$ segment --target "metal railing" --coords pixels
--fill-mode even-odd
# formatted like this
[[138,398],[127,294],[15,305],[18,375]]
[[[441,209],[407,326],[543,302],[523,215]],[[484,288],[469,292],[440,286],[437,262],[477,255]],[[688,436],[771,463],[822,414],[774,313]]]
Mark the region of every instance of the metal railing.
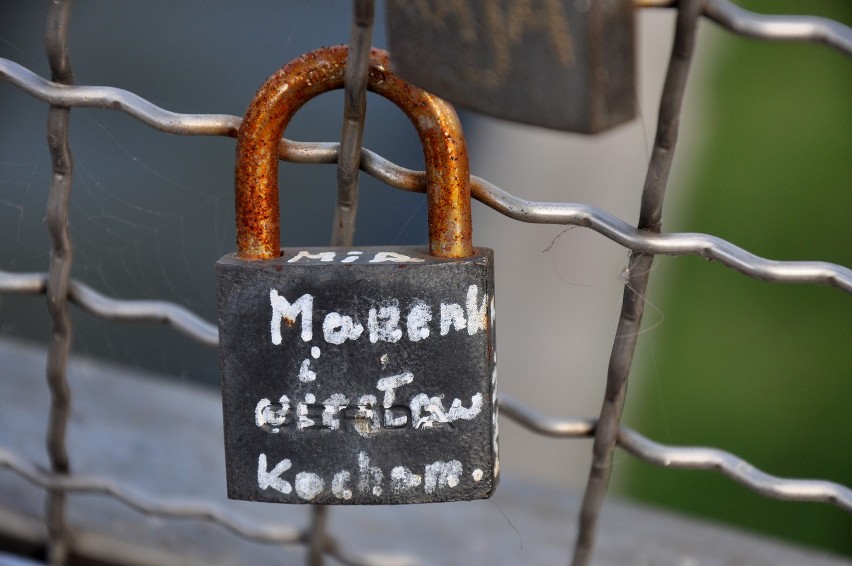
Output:
[[[594,437],[593,460],[581,511],[579,536],[574,548],[574,565],[590,562],[600,508],[607,489],[615,445],[644,461],[662,467],[715,470],[765,496],[785,500],[824,502],[852,513],[852,489],[828,481],[779,478],[760,471],[734,455],[713,448],[664,446],[620,425],[629,371],[639,334],[651,265],[655,255],[698,255],[765,282],[827,285],[852,294],[852,269],[819,261],[777,261],[759,257],[720,238],[699,233],[661,233],[662,206],[677,139],[681,104],[694,48],[696,23],[702,15],[734,32],[767,40],[824,43],[852,57],[852,30],[828,19],[800,16],[763,16],[746,11],[725,0],[636,1],[638,7],[677,7],[675,39],[661,101],[657,132],[642,196],[640,220],[636,228],[596,207],[581,204],[536,202],[521,199],[477,177],[472,178],[472,196],[498,212],[521,222],[583,226],[631,250],[620,318],[611,355],[604,402],[598,420],[549,419],[514,398],[500,397],[501,413],[535,433],[560,438]],[[48,532],[48,561],[58,565],[67,562],[69,533],[66,518],[66,494],[95,493],[109,496],[148,516],[176,518],[214,523],[250,541],[307,546],[309,563],[318,564],[328,554],[347,564],[365,564],[369,561],[342,550],[326,532],[327,508],[314,505],[311,526],[306,530],[250,524],[207,501],[169,501],[138,492],[112,479],[71,474],[65,438],[71,402],[66,370],[72,335],[69,302],[106,320],[160,321],[206,346],[217,347],[218,329],[177,303],[113,299],[70,277],[72,245],[68,230],[68,209],[74,172],[68,140],[68,119],[72,108],[101,108],[121,111],[162,132],[174,134],[236,137],[241,118],[228,115],[180,114],[163,109],[130,92],[112,87],[74,85],[67,42],[71,0],[52,0],[48,16],[47,51],[52,77],[49,81],[10,60],[0,59],[0,77],[50,106],[47,132],[53,171],[46,221],[53,245],[48,273],[0,273],[0,294],[45,294],[53,327],[48,353],[47,378],[52,398],[47,436],[49,472],[0,446],[0,465],[47,491],[45,519]],[[358,168],[400,190],[425,192],[424,173],[400,167],[361,146],[364,118],[365,82],[374,8],[372,0],[354,0],[350,53],[356,54],[347,63],[344,120],[340,143],[309,143],[281,140],[280,159],[300,163],[338,163],[339,194],[332,238],[337,245],[351,244],[357,200],[357,172]]]

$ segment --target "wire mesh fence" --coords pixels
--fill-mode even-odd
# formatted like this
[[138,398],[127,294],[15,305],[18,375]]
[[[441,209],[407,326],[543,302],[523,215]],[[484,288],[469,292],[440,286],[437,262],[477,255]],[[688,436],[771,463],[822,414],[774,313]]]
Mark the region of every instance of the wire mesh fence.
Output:
[[[506,395],[499,399],[501,414],[537,434],[562,438],[594,438],[593,460],[580,515],[580,530],[574,549],[574,565],[586,564],[591,560],[601,505],[606,494],[616,445],[647,463],[672,468],[715,470],[769,498],[827,503],[852,513],[852,489],[825,480],[780,478],[755,468],[737,456],[713,448],[665,446],[620,425],[630,369],[638,338],[654,255],[693,255],[712,260],[752,278],[768,282],[825,285],[852,294],[852,269],[820,261],[778,261],[758,256],[720,238],[702,233],[661,233],[663,199],[675,151],[683,95],[694,50],[696,24],[703,16],[737,33],[767,40],[823,43],[852,57],[852,30],[832,21],[812,17],[758,16],[724,0],[681,0],[678,4],[675,38],[661,101],[657,132],[642,196],[640,219],[635,227],[595,207],[583,204],[535,202],[521,199],[478,177],[470,179],[473,197],[503,215],[521,222],[587,227],[631,251],[621,312],[610,359],[604,402],[598,419],[553,419]],[[47,273],[0,272],[0,293],[45,295],[52,324],[45,374],[52,397],[46,442],[51,469],[47,470],[0,446],[0,465],[45,490],[49,563],[62,564],[68,560],[70,533],[66,519],[68,493],[94,493],[111,497],[147,516],[177,518],[216,524],[250,541],[306,546],[310,563],[320,563],[325,554],[351,565],[369,562],[338,545],[326,531],[328,508],[314,505],[309,529],[251,524],[208,501],[171,501],[141,493],[110,477],[81,476],[70,472],[74,454],[68,452],[66,438],[71,403],[66,371],[72,338],[71,303],[104,320],[162,322],[205,346],[218,347],[217,327],[180,305],[165,301],[138,301],[113,298],[71,277],[73,243],[67,227],[74,168],[68,137],[68,119],[73,108],[100,108],[120,111],[158,131],[180,135],[236,137],[241,118],[229,115],[176,113],[160,107],[131,92],[114,87],[74,85],[68,37],[71,1],[54,1],[50,7],[46,48],[51,71],[50,81],[12,61],[0,58],[0,77],[49,106],[47,133],[53,174],[48,197],[47,225],[51,240],[51,261]],[[362,146],[366,57],[371,40],[373,2],[355,1],[349,53],[358,54],[347,62],[345,125],[340,143],[281,141],[279,158],[294,163],[338,163],[339,192],[333,241],[341,245],[351,244],[357,193],[358,168],[402,191],[425,192],[424,173],[400,167]],[[642,6],[671,7],[674,2],[636,2]]]

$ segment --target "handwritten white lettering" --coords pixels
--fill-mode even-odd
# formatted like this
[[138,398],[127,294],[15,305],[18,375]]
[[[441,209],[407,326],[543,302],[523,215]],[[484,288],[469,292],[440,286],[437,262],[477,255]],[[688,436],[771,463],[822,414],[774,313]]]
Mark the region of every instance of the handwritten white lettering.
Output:
[[278,428],[287,422],[287,415],[290,409],[289,399],[287,395],[281,395],[278,406],[273,406],[269,399],[265,398],[260,400],[257,405],[255,411],[255,417],[256,425],[272,433],[278,433],[280,429]]
[[413,473],[409,468],[401,466],[396,466],[391,471],[391,488],[396,493],[409,490],[420,485],[422,481],[422,476]]
[[255,424],[268,433],[279,433],[281,428],[295,425],[298,431],[320,429],[339,430],[344,420],[349,422],[362,437],[371,437],[383,429],[397,429],[409,426],[418,430],[444,426],[459,420],[473,420],[481,414],[483,406],[483,395],[479,391],[472,396],[470,407],[465,407],[459,398],[453,399],[448,410],[443,403],[443,395],[431,396],[421,392],[411,397],[407,404],[396,402],[396,389],[412,382],[413,376],[410,372],[378,380],[377,389],[384,392],[383,404],[379,405],[376,396],[368,394],[360,396],[354,406],[350,406],[350,399],[341,393],[334,393],[318,405],[313,394],[306,394],[304,401],[295,404],[295,412],[291,415],[291,405],[287,396],[283,395],[277,404],[272,404],[268,398],[261,399],[255,407]]
[[[420,263],[426,261],[419,258],[414,258],[407,255],[396,252],[386,251],[375,252],[372,258],[367,261],[370,263],[380,263],[384,262],[401,263]],[[337,253],[333,251],[324,251],[313,253],[306,250],[301,250],[294,256],[286,261],[289,263],[295,263],[304,260],[317,260],[324,263],[332,262],[336,260]],[[352,263],[362,258],[363,251],[349,251],[339,262],[345,264]]]
[[379,379],[377,385],[377,389],[384,392],[383,406],[384,410],[384,426],[388,428],[397,428],[405,425],[408,419],[407,415],[395,416],[391,410],[395,401],[395,389],[412,382],[414,377],[411,372],[404,373]]
[[377,467],[371,467],[368,455],[362,451],[358,455],[359,475],[359,480],[358,487],[360,492],[370,492],[376,496],[380,496],[383,492],[381,485],[384,475],[381,469]]
[[454,303],[450,304],[446,304],[442,303],[440,306],[441,317],[440,318],[440,333],[442,337],[448,334],[451,327],[458,331],[464,329],[466,326],[466,321],[464,317],[464,312],[460,305]]
[[324,401],[324,410],[322,414],[322,422],[324,426],[329,428],[332,430],[337,430],[340,426],[340,421],[337,416],[340,411],[348,406],[349,401],[342,393],[334,393]]
[[448,487],[452,488],[458,485],[462,471],[462,465],[460,461],[456,460],[452,460],[448,462],[438,461],[425,467],[425,489],[426,493],[431,494],[438,488]]
[[340,262],[345,264],[355,262],[363,252],[359,251],[348,251],[347,256]]
[[[392,467],[388,476],[380,467],[372,465],[368,452],[362,451],[357,454],[357,489],[363,495],[368,496],[381,497],[388,482],[392,491],[396,494],[422,488],[428,495],[437,491],[456,488],[461,482],[465,468],[459,460],[439,461],[424,465],[422,474],[415,473],[408,467],[400,465]],[[282,459],[272,470],[268,470],[267,454],[261,453],[258,459],[258,486],[261,490],[272,489],[284,494],[291,494],[294,490],[297,497],[309,501],[314,500],[326,491],[326,481],[316,473],[303,471],[296,473],[292,484],[281,476],[292,469],[292,461],[287,458]],[[353,473],[349,470],[340,470],[333,474],[330,484],[331,494],[338,499],[349,500],[354,496],[352,484]],[[476,468],[469,474],[475,483],[485,479],[482,469]]]
[[317,259],[323,262],[330,262],[334,260],[336,253],[331,251],[321,252],[316,254],[312,254],[307,251],[300,251],[297,255],[287,261],[290,263],[298,262],[301,258]]
[[323,326],[323,334],[326,341],[333,344],[341,344],[347,340],[357,340],[364,330],[362,325],[354,321],[351,317],[342,315],[336,312],[331,312],[324,317]]
[[[396,343],[406,335],[411,342],[419,342],[433,335],[428,325],[433,319],[431,306],[418,299],[412,301],[405,316],[405,328],[399,327],[403,314],[397,299],[390,299],[367,309],[367,335],[371,343],[383,342]],[[439,334],[446,337],[451,330],[460,331],[466,329],[469,336],[493,327],[494,310],[493,299],[486,293],[480,294],[478,286],[474,284],[467,287],[464,303],[440,302]],[[282,320],[289,328],[294,326],[301,315],[301,340],[308,342],[313,338],[312,328],[315,299],[311,294],[304,294],[292,303],[273,288],[270,292],[271,318],[271,342],[276,345],[282,345]],[[334,311],[326,313],[322,323],[323,337],[330,344],[340,345],[348,341],[355,341],[365,334],[365,327],[352,315]],[[306,357],[298,376],[303,383],[313,381],[316,377],[312,370],[310,361]],[[320,356],[320,350],[315,345],[311,350],[311,357],[317,360]]]
[[488,297],[485,293],[482,298],[481,304],[477,307],[477,299],[478,289],[477,285],[470,285],[467,292],[466,302],[467,316],[467,330],[469,335],[474,335],[477,331],[486,329],[486,310],[488,306]]
[[299,381],[305,383],[313,381],[316,379],[316,373],[310,369],[311,359],[304,359],[301,364],[298,376]]
[[302,318],[301,339],[308,343],[312,338],[313,295],[304,294],[291,304],[287,299],[279,295],[276,289],[271,289],[270,294],[270,301],[272,309],[271,328],[271,340],[273,344],[280,345],[282,341],[281,328],[282,318],[289,327],[295,324],[296,318],[301,314]]
[[399,263],[418,262],[422,262],[426,260],[414,258],[403,254],[392,252],[378,252],[373,259],[369,260],[369,263],[392,262]]
[[296,475],[295,482],[295,489],[298,496],[306,500],[312,500],[322,492],[325,486],[324,482],[319,476],[314,473],[308,472],[301,472]]
[[421,301],[416,301],[410,310],[407,317],[406,322],[408,337],[412,342],[416,342],[428,338],[430,334],[428,326],[428,322],[432,320],[431,307]]
[[358,400],[358,405],[354,423],[355,429],[362,437],[370,437],[376,434],[380,430],[381,424],[379,413],[373,409],[377,403],[377,398],[373,395],[362,395]]
[[368,316],[369,339],[372,344],[380,341],[395,343],[403,336],[402,330],[398,328],[400,317],[400,311],[397,305],[385,305],[378,308],[370,308]]
[[290,469],[292,464],[288,458],[281,461],[270,471],[267,470],[267,458],[265,452],[259,455],[258,464],[258,470],[257,475],[258,485],[261,490],[271,488],[284,494],[288,494],[292,491],[292,487],[290,483],[280,478],[281,474]]
[[349,471],[342,471],[335,474],[332,481],[332,492],[335,497],[348,500],[352,498],[353,494],[351,489],[349,486],[351,475]]

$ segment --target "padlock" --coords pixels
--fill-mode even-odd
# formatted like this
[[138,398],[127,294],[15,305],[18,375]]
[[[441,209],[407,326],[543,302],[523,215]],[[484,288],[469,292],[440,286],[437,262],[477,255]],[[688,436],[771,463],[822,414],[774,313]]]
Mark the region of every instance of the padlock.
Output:
[[406,113],[419,134],[425,153],[430,247],[281,248],[279,243],[278,148],[285,127],[297,110],[312,97],[343,85],[347,48],[341,46],[320,49],[293,60],[266,81],[249,107],[239,131],[236,168],[237,252],[217,261],[218,315],[228,498],[283,503],[340,504],[397,504],[466,500],[490,497],[499,481],[497,422],[493,250],[472,247],[468,158],[460,124],[451,105],[401,80],[390,71],[387,52],[372,50],[367,88],[391,100]]
[[387,7],[388,38],[393,56],[393,68],[402,78],[455,104],[499,118],[573,132],[596,133],[632,119],[636,114],[634,0],[389,0]]

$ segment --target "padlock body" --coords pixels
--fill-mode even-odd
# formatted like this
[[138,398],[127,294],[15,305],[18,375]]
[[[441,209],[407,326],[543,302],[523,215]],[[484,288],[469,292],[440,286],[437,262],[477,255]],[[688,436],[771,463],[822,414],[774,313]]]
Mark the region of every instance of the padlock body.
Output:
[[552,0],[533,2],[510,0],[475,0],[448,3],[444,0],[390,0],[387,6],[387,24],[394,71],[406,80],[454,104],[500,118],[572,132],[597,133],[629,120],[636,116],[634,0]]
[[395,504],[466,500],[490,497],[498,481],[496,374],[494,314],[493,251],[481,248],[470,258],[452,259],[432,257],[424,247],[284,249],[282,257],[272,260],[244,260],[230,254],[217,261],[218,310],[228,496],[233,499],[288,503],[335,504]]

